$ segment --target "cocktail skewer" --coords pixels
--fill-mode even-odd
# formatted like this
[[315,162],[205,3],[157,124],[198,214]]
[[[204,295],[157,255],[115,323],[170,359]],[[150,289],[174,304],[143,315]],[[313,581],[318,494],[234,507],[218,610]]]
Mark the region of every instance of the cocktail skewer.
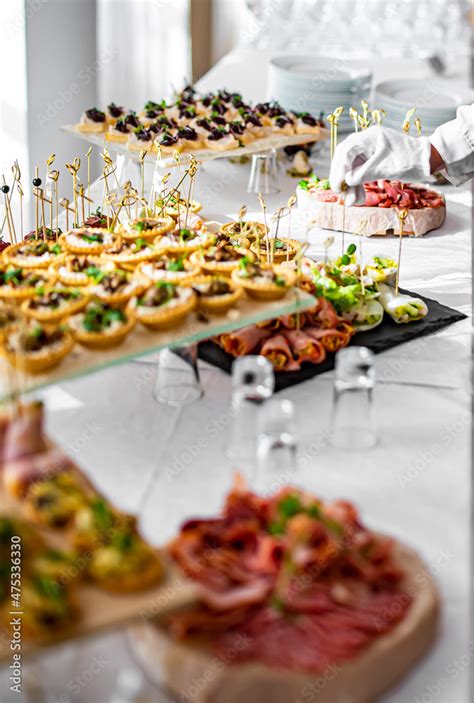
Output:
[[38,237],[39,212],[38,190],[43,182],[39,176],[39,168],[37,165],[35,168],[35,176],[32,181],[32,184],[34,188],[33,193],[35,200],[35,239],[39,238]]
[[269,253],[270,255],[269,246],[269,236],[267,223],[266,216],[266,206],[265,202],[261,193],[258,193],[258,198],[262,213],[264,225],[265,233],[266,250],[266,254],[267,262],[269,259]]
[[90,158],[92,151],[93,147],[91,146],[86,153],[87,163],[87,188],[88,210],[88,217],[90,217],[90,206],[91,202],[93,202],[90,198]]
[[396,279],[395,292],[397,296],[398,294],[399,285],[400,269],[401,262],[402,244],[404,227],[404,223],[409,213],[408,209],[402,209],[397,212],[399,220],[400,225],[399,232],[399,241],[398,262],[396,275]]
[[2,176],[2,180],[3,184],[1,189],[4,196],[4,203],[7,221],[7,225],[9,233],[10,242],[13,244],[17,244],[16,235],[11,208],[10,200],[8,194],[10,191],[10,186],[7,184],[4,176]]

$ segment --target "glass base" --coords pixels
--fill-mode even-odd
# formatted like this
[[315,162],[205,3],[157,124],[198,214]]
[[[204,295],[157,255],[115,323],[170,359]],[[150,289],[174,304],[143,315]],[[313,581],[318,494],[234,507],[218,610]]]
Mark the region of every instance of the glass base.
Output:
[[204,394],[202,387],[189,384],[180,384],[172,384],[154,390],[153,397],[156,402],[169,406],[177,407],[189,405],[199,400]]

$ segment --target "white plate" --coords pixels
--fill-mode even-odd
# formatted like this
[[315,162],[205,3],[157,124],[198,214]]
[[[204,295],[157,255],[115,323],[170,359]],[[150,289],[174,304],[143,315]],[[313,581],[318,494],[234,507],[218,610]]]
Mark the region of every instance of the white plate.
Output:
[[319,87],[323,91],[332,91],[336,92],[351,91],[360,83],[370,81],[372,74],[370,70],[366,65],[355,62],[348,62],[316,55],[298,56],[277,56],[270,60],[270,79],[285,82],[290,76],[293,82],[313,88]]
[[418,80],[394,80],[382,82],[376,86],[376,95],[385,102],[394,106],[415,106],[424,112],[437,113],[450,113],[460,105],[472,102],[472,91],[462,90],[450,87],[447,83],[430,79]]

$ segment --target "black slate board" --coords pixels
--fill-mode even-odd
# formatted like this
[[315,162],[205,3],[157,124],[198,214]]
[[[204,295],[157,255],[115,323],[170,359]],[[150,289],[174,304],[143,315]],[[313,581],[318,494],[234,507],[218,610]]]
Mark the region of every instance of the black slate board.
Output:
[[[386,314],[382,323],[371,331],[356,333],[349,344],[369,347],[376,354],[404,343],[433,333],[453,323],[466,318],[465,314],[443,305],[438,302],[415,293],[400,289],[400,293],[405,293],[422,299],[426,302],[429,312],[423,320],[407,324],[397,324]],[[279,391],[302,382],[315,376],[334,369],[335,354],[330,354],[322,364],[315,365],[304,362],[299,371],[283,372],[275,372],[275,391]],[[230,373],[234,357],[223,350],[211,340],[199,343],[199,358]]]

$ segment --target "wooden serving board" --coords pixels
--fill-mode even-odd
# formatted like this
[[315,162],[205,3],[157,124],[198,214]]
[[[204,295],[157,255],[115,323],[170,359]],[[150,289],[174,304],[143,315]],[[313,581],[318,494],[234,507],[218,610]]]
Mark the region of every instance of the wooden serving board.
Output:
[[[283,300],[264,302],[251,300],[244,294],[233,309],[222,315],[208,315],[207,321],[192,312],[187,321],[175,329],[153,332],[146,329],[138,323],[122,344],[109,349],[97,350],[87,349],[77,344],[72,351],[57,367],[46,373],[38,374],[18,373],[18,387],[25,392],[98,371],[109,366],[120,364],[141,356],[166,348],[189,345],[220,334],[233,331],[249,324],[307,309],[315,304],[314,297],[303,291],[296,289],[288,292]],[[12,373],[10,364],[4,357],[0,357],[0,400],[8,398],[11,392],[9,381]]]
[[[192,156],[199,162],[207,161],[222,158],[229,158],[238,157],[295,145],[303,145],[309,143],[328,140],[330,134],[328,129],[320,127],[317,133],[286,135],[274,135],[254,140],[250,144],[230,150],[220,151],[209,149],[203,149],[181,152],[181,164],[187,164]],[[77,130],[74,125],[64,125],[62,130],[73,136],[102,148],[106,147],[110,152],[121,154],[134,161],[139,161],[139,151],[130,150],[123,144],[111,141],[105,138],[105,134],[84,133]],[[176,161],[171,154],[157,160],[156,152],[149,151],[144,161],[154,162],[158,167],[164,168],[177,167]]]
[[[31,655],[46,647],[50,647],[65,641],[93,635],[136,622],[145,622],[151,618],[158,618],[166,613],[195,602],[198,596],[195,584],[182,576],[166,554],[161,550],[157,550],[163,567],[163,577],[160,582],[146,590],[123,594],[108,592],[88,583],[78,580],[74,588],[74,598],[78,607],[79,615],[70,628],[63,629],[59,632],[49,634],[42,639],[22,640],[21,656]],[[48,544],[55,548],[67,550],[71,550],[65,532],[34,526]],[[0,515],[22,515],[21,501],[16,501],[7,495],[0,483]],[[0,664],[12,658],[10,647],[11,631],[0,626]]]

